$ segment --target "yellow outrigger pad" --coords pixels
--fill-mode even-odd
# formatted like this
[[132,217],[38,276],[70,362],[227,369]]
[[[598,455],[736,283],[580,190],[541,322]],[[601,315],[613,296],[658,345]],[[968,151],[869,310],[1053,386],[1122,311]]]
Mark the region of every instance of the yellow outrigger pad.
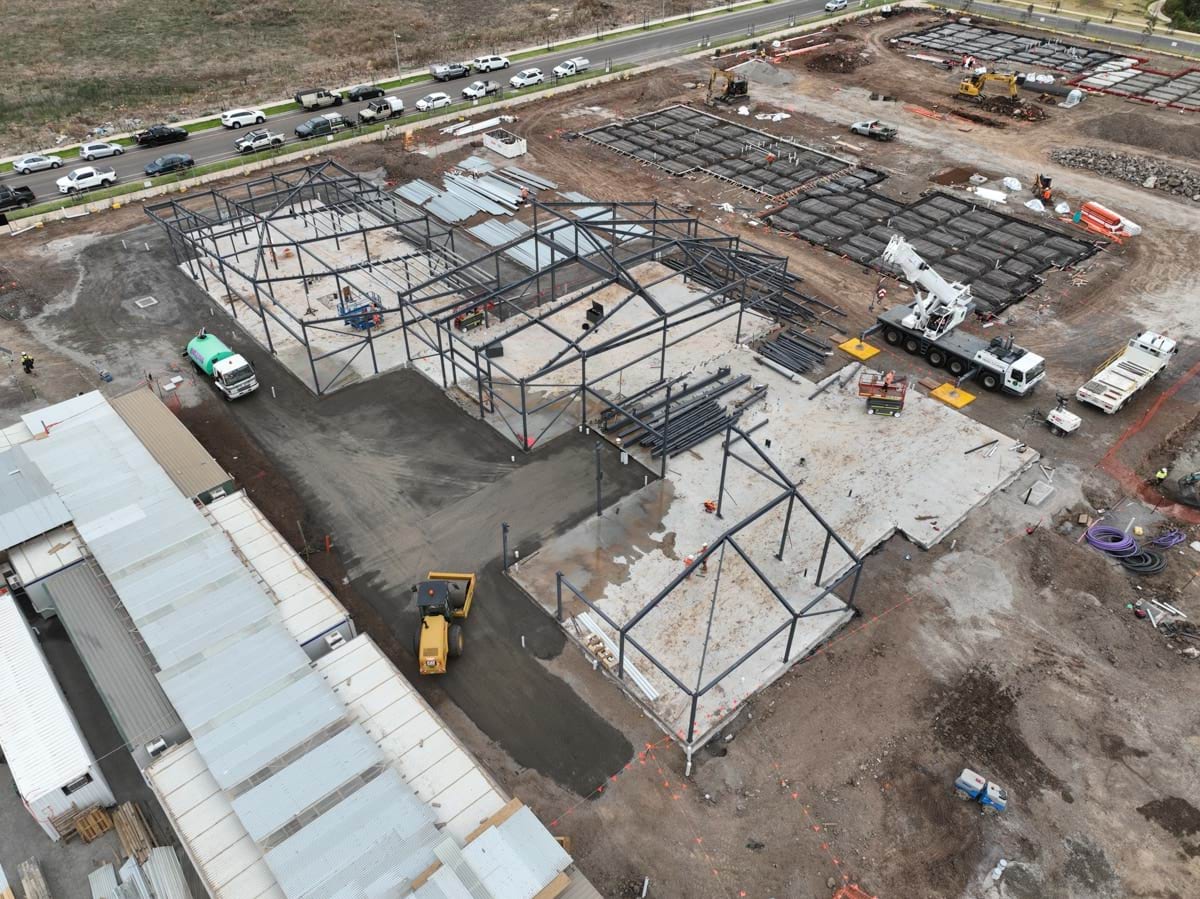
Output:
[[858,338],[852,338],[838,345],[838,348],[854,358],[863,361],[867,360],[881,352],[878,348],[866,343]]
[[975,400],[976,395],[956,387],[951,383],[947,382],[940,385],[930,392],[931,396],[956,409],[961,409]]

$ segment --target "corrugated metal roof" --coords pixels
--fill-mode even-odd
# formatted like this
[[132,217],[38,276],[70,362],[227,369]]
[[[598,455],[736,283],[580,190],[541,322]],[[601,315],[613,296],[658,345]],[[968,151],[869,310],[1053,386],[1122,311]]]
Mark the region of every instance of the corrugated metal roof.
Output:
[[8,550],[9,561],[23,586],[27,587],[55,572],[82,560],[81,541],[73,526],[65,525],[49,531]]
[[7,549],[69,522],[72,518],[65,505],[39,470],[28,458],[23,447],[14,447],[0,452],[0,550]]
[[51,791],[56,791],[87,773],[94,762],[94,758],[30,628],[11,594],[0,587],[0,723],[0,745],[18,792],[29,802]]
[[497,785],[375,643],[362,634],[317,661],[316,667],[404,780],[433,811],[437,825],[462,840],[504,805],[506,799]]
[[229,496],[215,501],[206,507],[206,512],[229,537],[238,551],[263,580],[282,617],[284,625],[295,640],[303,646],[336,628],[348,619],[348,613],[320,579],[242,490]]
[[111,399],[112,406],[185,496],[193,497],[231,482],[231,478],[178,419],[148,387],[141,387]]
[[192,894],[187,885],[180,861],[173,847],[156,847],[151,849],[148,858],[142,867],[154,892],[155,899],[192,899]]
[[179,717],[154,675],[151,659],[142,647],[136,633],[131,633],[126,619],[114,605],[114,599],[89,564],[77,564],[48,577],[43,583],[54,600],[59,616],[124,740],[132,747],[139,747],[160,736],[178,732],[182,727]]
[[193,743],[189,741],[169,749],[146,770],[146,778],[170,819],[195,869],[211,895],[217,899],[286,899],[273,874],[233,809],[229,796],[222,791]]

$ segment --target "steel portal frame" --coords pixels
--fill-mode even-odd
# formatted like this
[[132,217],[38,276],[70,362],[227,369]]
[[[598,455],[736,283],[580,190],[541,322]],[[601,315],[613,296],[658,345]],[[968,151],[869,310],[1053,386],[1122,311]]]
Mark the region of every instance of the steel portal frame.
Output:
[[[718,721],[702,732],[697,721],[700,699],[785,632],[788,633],[782,659],[784,667],[791,663],[797,625],[803,619],[842,613],[859,614],[854,604],[863,560],[804,497],[797,484],[774,461],[747,431],[732,423],[726,428],[718,493],[716,516],[723,519],[726,477],[731,459],[778,487],[780,491],[760,507],[725,530],[687,564],[682,571],[623,623],[615,620],[567,580],[561,571],[556,572],[556,620],[564,624],[564,589],[618,633],[618,660],[615,675],[627,693],[635,699],[683,749],[687,755],[689,771],[693,754],[718,732],[724,721]],[[631,635],[631,631],[699,569],[727,547],[737,554],[790,617],[766,632],[735,661],[719,673],[691,687],[661,659]],[[814,584],[819,592],[801,605],[790,601],[737,540],[737,534],[786,503],[776,560],[783,561],[796,503],[826,532]],[[688,729],[681,733],[662,719],[657,710],[629,687],[626,675],[627,645],[633,647],[689,699]],[[834,544],[847,561],[826,580],[825,574]],[[735,451],[735,444],[744,443],[767,470]],[[712,597],[712,615],[717,609],[719,578]],[[832,596],[838,603],[830,608],[816,608]],[[843,597],[838,591],[848,586],[848,595]]]
[[[587,421],[589,397],[607,405],[611,398],[600,388],[629,366],[657,357],[664,372],[668,349],[702,330],[736,316],[739,342],[745,312],[789,301],[814,321],[845,313],[798,291],[786,260],[656,201],[548,202],[532,199],[532,233],[486,250],[328,159],[223,189],[191,194],[148,207],[147,214],[164,228],[177,263],[208,289],[210,277],[223,286],[234,318],[241,306],[259,319],[272,354],[280,329],[306,348],[313,390],[319,395],[337,387],[351,364],[365,351],[379,374],[374,342],[400,331],[408,364],[435,359],[443,388],[458,388],[471,397],[480,417],[496,414],[524,450],[529,451],[578,398],[581,421]],[[513,373],[481,346],[456,333],[455,321],[463,312],[482,309],[513,325],[501,338],[507,341],[528,328],[540,328],[560,341],[562,347],[531,374]],[[273,296],[274,285],[302,280],[307,297],[310,280],[332,276],[338,295],[347,294],[353,302],[375,301],[389,324],[346,335],[344,316],[296,316]],[[586,302],[612,284],[625,293],[581,338],[565,334],[548,319],[566,307]],[[366,233],[392,229],[419,251],[395,258],[371,259]],[[335,268],[312,251],[314,243],[331,240],[336,244],[360,241],[367,260]],[[649,292],[655,285],[680,276],[703,290],[674,309],[664,309]],[[597,341],[594,330],[635,301],[649,308],[649,319]],[[605,352],[640,342],[648,349],[636,359],[605,371],[596,371]],[[518,270],[503,254],[528,239],[534,240],[534,271]],[[329,352],[314,352],[312,336],[324,331],[338,334],[345,344]],[[654,280],[632,270],[651,260],[665,263],[673,272]],[[578,383],[546,384],[544,378],[578,364]],[[295,254],[298,274],[279,274],[277,253]],[[530,416],[555,407],[558,411],[540,431],[531,430]],[[317,233],[297,238],[281,226],[298,219]],[[316,363],[336,356],[342,365],[323,381]],[[252,296],[243,296],[230,289],[230,273],[251,285]],[[551,389],[548,399],[530,397],[530,390]]]

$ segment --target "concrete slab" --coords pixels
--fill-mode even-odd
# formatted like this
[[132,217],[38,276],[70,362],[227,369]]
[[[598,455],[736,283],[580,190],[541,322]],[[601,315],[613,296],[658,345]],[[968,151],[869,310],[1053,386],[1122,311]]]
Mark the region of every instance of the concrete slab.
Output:
[[[768,397],[743,424],[748,428],[767,420],[753,435],[786,474],[802,483],[801,492],[855,553],[865,554],[898,531],[923,549],[938,543],[971,511],[1037,459],[1002,451],[986,459],[964,451],[993,439],[1010,446],[1012,439],[913,391],[901,418],[869,417],[854,383],[833,386],[811,401],[814,383],[754,365],[752,353],[740,347],[712,360],[768,385]],[[781,492],[775,484],[733,459],[729,462],[722,520],[704,512],[704,501],[717,499],[722,454],[720,438],[714,438],[670,460],[667,480],[649,485],[597,519],[589,519],[546,543],[514,576],[536,601],[551,610],[556,604],[556,571],[619,625],[628,621],[685,567],[685,560]],[[707,574],[693,574],[628,632],[646,651],[627,646],[627,654],[659,695],[650,705],[663,727],[681,739],[687,727],[690,699],[645,653],[652,655],[690,689],[708,682],[765,639],[761,649],[702,699],[696,735],[718,727],[741,703],[818,645],[850,617],[831,597],[823,600],[811,611],[827,613],[799,621],[790,654],[785,654],[789,613],[732,550],[710,559]],[[834,543],[822,571],[820,564],[826,531],[797,505],[793,511],[782,559],[778,559],[787,502],[736,534],[738,543],[795,608],[802,608],[853,563]],[[567,634],[580,636],[570,618],[587,607],[566,593]],[[615,640],[616,628],[600,625]],[[737,454],[753,455],[744,444]]]

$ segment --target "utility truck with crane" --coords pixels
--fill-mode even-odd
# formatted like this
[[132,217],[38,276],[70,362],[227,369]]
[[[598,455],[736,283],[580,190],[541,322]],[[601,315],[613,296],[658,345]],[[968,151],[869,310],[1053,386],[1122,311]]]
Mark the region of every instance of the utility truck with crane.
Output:
[[944,279],[922,258],[903,236],[897,234],[892,237],[882,255],[883,262],[902,273],[914,290],[916,300],[910,305],[897,305],[879,315],[876,324],[862,336],[881,329],[888,345],[901,347],[910,354],[922,356],[934,367],[944,367],[961,382],[976,376],[985,389],[1002,391],[1020,396],[1028,395],[1045,376],[1043,358],[1013,343],[1012,339],[994,338],[988,341],[958,329],[975,306],[969,286]]
[[253,392],[259,386],[253,365],[243,357],[236,353],[219,339],[202,328],[188,343],[185,352],[195,367],[213,379],[216,386],[229,401]]

